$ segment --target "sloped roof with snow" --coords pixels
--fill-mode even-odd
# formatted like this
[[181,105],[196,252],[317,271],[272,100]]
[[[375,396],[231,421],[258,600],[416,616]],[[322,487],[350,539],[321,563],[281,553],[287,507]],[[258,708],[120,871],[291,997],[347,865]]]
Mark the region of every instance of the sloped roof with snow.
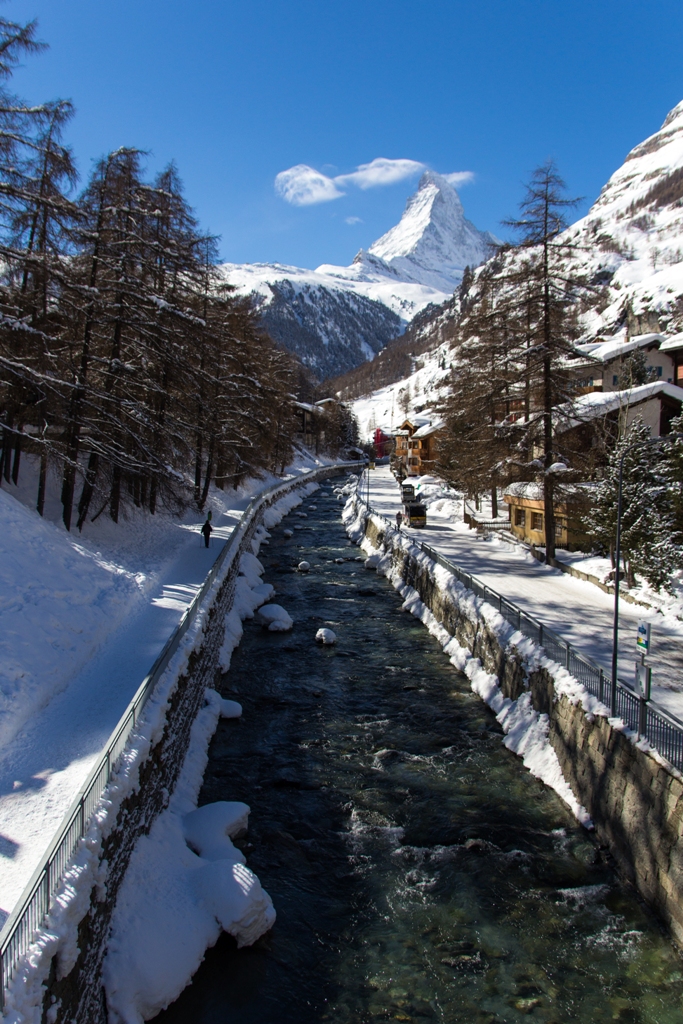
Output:
[[605,415],[620,408],[630,408],[658,395],[665,395],[683,404],[683,389],[667,382],[658,381],[628,389],[610,392],[595,392],[583,395],[576,399],[570,407],[559,407],[556,428],[560,433],[581,424]]
[[583,355],[589,356],[604,363],[631,352],[639,348],[656,347],[664,350],[665,335],[657,333],[650,333],[629,338],[624,334],[598,342],[579,344],[575,346],[576,351]]
[[[542,483],[535,481],[515,482],[504,488],[504,495],[538,501],[543,500],[544,492]],[[570,484],[556,484],[554,490],[555,501],[560,502],[572,497],[585,497],[587,492],[596,486],[594,482],[583,482]]]
[[660,351],[664,352],[675,351],[683,348],[683,332],[666,338],[660,346]]
[[415,431],[413,438],[417,439],[424,438],[433,434],[444,426],[444,421],[439,419],[426,424]]

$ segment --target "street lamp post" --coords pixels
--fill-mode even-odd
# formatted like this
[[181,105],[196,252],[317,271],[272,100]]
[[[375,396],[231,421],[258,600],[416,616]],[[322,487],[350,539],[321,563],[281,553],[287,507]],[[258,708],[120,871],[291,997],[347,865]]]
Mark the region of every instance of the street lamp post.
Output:
[[620,458],[618,480],[618,493],[615,560],[614,609],[612,663],[611,668],[611,681],[610,704],[612,717],[616,717],[617,694],[618,648],[620,571],[621,551],[621,526],[623,491],[623,470],[625,451]]

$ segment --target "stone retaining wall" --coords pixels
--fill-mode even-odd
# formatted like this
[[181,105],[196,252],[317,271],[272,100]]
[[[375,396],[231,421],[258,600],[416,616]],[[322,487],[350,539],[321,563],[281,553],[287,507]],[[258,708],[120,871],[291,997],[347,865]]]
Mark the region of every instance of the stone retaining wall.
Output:
[[148,833],[155,819],[165,808],[178,779],[189,744],[192,725],[205,700],[205,689],[219,681],[218,653],[223,642],[225,615],[229,612],[233,598],[240,554],[248,550],[261,516],[257,515],[248,529],[207,617],[201,649],[190,656],[187,672],[179,678],[170,702],[163,733],[139,771],[139,788],[123,801],[114,826],[102,843],[101,862],[106,862],[106,895],[103,900],[97,886],[91,890],[89,909],[78,927],[78,945],[80,952],[73,968],[65,977],[59,979],[58,958],[53,958],[43,1004],[43,1020],[55,1024],[107,1024],[107,1014],[101,975],[111,920],[119,889],[136,843],[141,836]]
[[365,522],[365,536],[375,548],[391,553],[393,570],[405,584],[415,589],[440,624],[489,671],[497,676],[504,695],[514,700],[530,689],[535,710],[549,715],[549,738],[559,760],[565,778],[579,802],[589,811],[599,839],[609,847],[621,872],[661,917],[680,946],[683,942],[683,781],[680,774],[637,746],[605,717],[587,715],[581,706],[556,693],[551,672],[544,668],[528,673],[521,655],[513,647],[506,650],[482,618],[473,622],[435,582],[434,563],[415,558],[394,542],[396,535],[392,530],[386,537],[384,527],[370,516]]

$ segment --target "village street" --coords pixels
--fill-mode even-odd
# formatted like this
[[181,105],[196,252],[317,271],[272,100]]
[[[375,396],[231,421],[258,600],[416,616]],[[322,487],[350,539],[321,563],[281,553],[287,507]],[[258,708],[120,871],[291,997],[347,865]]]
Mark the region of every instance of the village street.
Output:
[[[496,537],[485,539],[464,524],[429,509],[426,529],[402,528],[404,532],[434,548],[465,570],[536,618],[591,657],[609,673],[611,666],[613,616],[613,598],[595,586],[540,563],[521,546]],[[652,667],[652,698],[683,720],[683,622],[641,606],[621,602],[620,612],[619,677],[629,683],[633,677],[636,654],[635,647],[637,622],[644,618],[652,623],[652,652],[649,661]],[[370,475],[370,505],[393,523],[401,507],[399,486],[387,466],[378,466]],[[368,493],[363,486],[363,498]]]

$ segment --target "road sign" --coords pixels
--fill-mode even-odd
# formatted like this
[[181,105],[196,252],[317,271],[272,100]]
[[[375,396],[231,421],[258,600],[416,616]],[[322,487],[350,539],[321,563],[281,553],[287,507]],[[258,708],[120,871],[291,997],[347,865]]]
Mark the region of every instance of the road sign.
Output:
[[636,645],[637,649],[642,655],[646,655],[650,652],[651,630],[650,623],[642,620],[638,622]]
[[650,700],[651,688],[651,668],[637,661],[635,667],[635,675],[636,689],[642,696],[646,700]]

